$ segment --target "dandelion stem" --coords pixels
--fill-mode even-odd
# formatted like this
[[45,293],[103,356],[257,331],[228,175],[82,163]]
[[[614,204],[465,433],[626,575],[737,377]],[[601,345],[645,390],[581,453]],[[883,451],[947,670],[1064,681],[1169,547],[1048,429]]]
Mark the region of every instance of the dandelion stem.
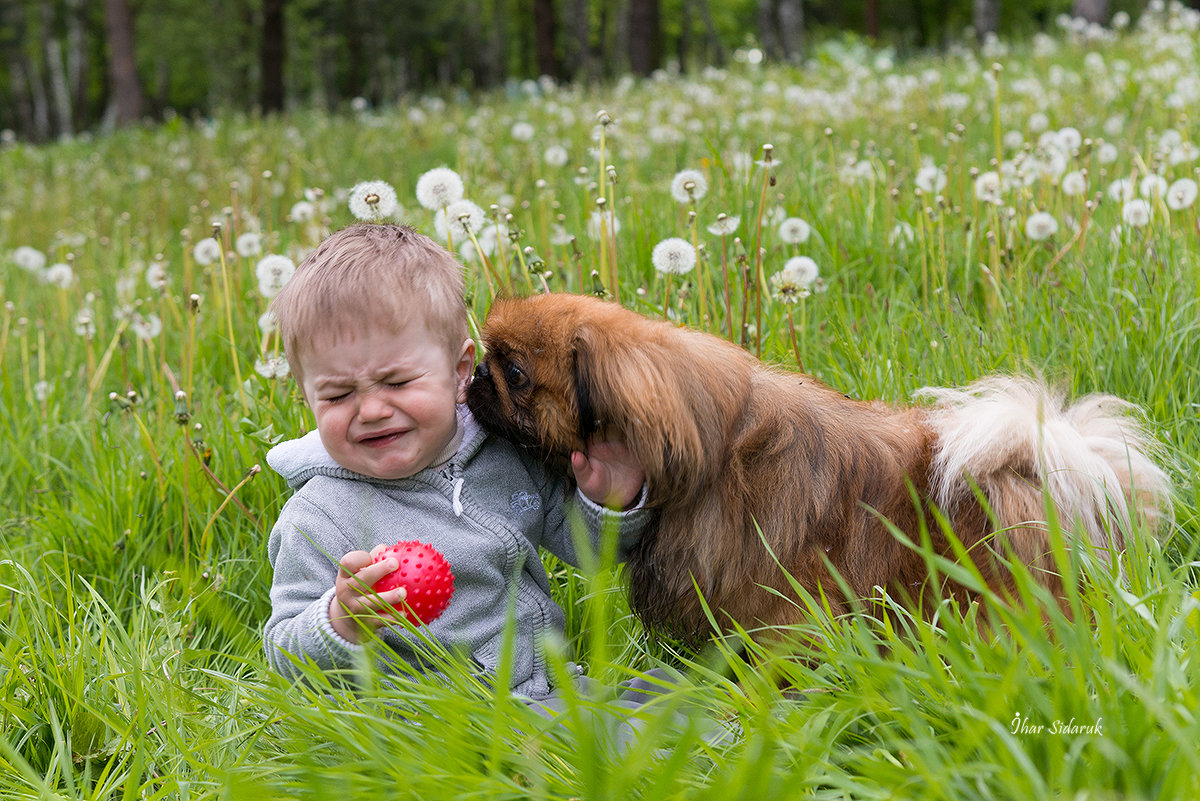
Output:
[[110,342],[101,358],[100,362],[91,376],[84,404],[85,408],[90,406],[95,392],[106,375],[108,367],[120,341],[122,335],[128,325],[128,319],[123,319],[118,322],[117,327]]
[[207,561],[208,555],[208,539],[209,533],[216,520],[228,504],[235,499],[235,493],[244,486],[261,471],[261,467],[255,463],[243,477],[228,493],[225,498],[210,518],[200,536],[199,548],[203,555],[201,561]]
[[787,312],[790,336],[791,342],[798,367],[803,372],[804,368],[800,349],[798,345],[796,332],[790,303],[787,308]]
[[734,318],[731,301],[727,257],[726,234],[722,233],[722,273],[724,289],[724,301],[729,339],[732,343],[734,340]]
[[232,313],[233,297],[231,292],[225,251],[222,246],[220,254],[221,276],[223,285],[227,328],[230,342],[230,350],[235,379],[237,383],[239,397],[244,415],[249,416],[249,407],[241,374]]
[[[761,284],[764,279],[763,266],[763,251],[761,245],[763,220],[768,186],[770,182],[770,168],[769,164],[764,167],[764,174],[756,221],[754,262],[755,266],[754,284],[755,288],[756,338],[756,355],[762,357],[762,295]],[[745,319],[743,319],[743,329],[745,326]]]

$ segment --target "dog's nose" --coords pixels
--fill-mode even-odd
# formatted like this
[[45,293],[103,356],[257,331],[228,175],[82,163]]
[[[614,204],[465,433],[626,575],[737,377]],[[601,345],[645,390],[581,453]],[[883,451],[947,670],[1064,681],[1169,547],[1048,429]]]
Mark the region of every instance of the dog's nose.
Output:
[[490,374],[490,370],[486,362],[480,362],[477,366],[475,372],[475,376],[479,378],[487,378]]

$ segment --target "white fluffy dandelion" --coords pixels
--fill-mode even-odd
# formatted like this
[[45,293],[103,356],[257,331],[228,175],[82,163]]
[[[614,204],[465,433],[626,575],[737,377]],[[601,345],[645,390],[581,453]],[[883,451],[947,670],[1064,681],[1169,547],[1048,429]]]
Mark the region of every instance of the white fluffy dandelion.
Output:
[[1025,230],[1026,234],[1031,240],[1040,241],[1047,239],[1055,234],[1058,230],[1058,223],[1054,216],[1047,212],[1035,212],[1026,221]]
[[193,257],[196,263],[202,266],[208,266],[218,261],[221,256],[221,245],[214,237],[207,237],[197,242],[193,249]]
[[1139,193],[1143,198],[1152,199],[1156,197],[1164,197],[1168,189],[1168,183],[1166,179],[1160,175],[1154,174],[1149,174],[1142,179],[1139,185]]
[[510,130],[510,134],[515,141],[524,142],[532,141],[537,131],[532,124],[526,121],[518,121],[513,124]]
[[935,194],[941,191],[947,185],[947,178],[945,173],[941,168],[932,165],[928,165],[919,169],[914,179],[915,185],[923,192],[927,194]]
[[289,365],[285,358],[281,356],[270,356],[272,357],[261,358],[256,360],[254,366],[255,371],[261,376],[268,379],[281,379],[286,377],[290,371]]
[[295,203],[291,208],[289,214],[289,218],[293,221],[299,223],[305,223],[310,221],[315,217],[316,211],[316,206],[311,202],[306,200],[302,200]]
[[981,202],[999,205],[1003,204],[1003,182],[999,173],[995,171],[986,171],[977,176],[974,183],[974,190],[976,198]]
[[162,331],[163,327],[162,321],[157,315],[151,314],[144,316],[138,314],[134,314],[130,327],[135,336],[144,341],[149,341],[157,338]]
[[467,199],[459,199],[449,204],[443,209],[439,209],[435,215],[434,222],[435,230],[439,237],[444,240],[448,238],[458,242],[468,239],[467,229],[477,234],[481,231],[486,222],[486,216],[483,210],[478,205]]
[[257,263],[256,270],[256,276],[258,280],[258,288],[261,295],[266,298],[273,298],[278,294],[295,272],[295,265],[291,258],[283,255],[272,254],[266,256]]
[[798,217],[788,217],[781,222],[778,229],[778,233],[781,240],[788,244],[801,244],[807,241],[811,234],[811,226],[804,220]]
[[697,264],[697,253],[691,243],[684,239],[677,237],[672,237],[661,241],[654,247],[651,256],[652,263],[656,270],[665,274],[684,274],[690,272]]
[[566,148],[558,144],[552,144],[546,148],[543,157],[546,164],[556,168],[565,166],[569,161],[569,154]]
[[1189,178],[1181,178],[1172,183],[1166,192],[1165,198],[1168,208],[1172,210],[1182,210],[1188,208],[1196,201],[1198,192],[1197,182]]
[[1150,224],[1152,213],[1152,207],[1146,199],[1136,198],[1126,202],[1122,208],[1122,221],[1131,227],[1140,228]]
[[45,255],[39,250],[30,246],[19,246],[13,253],[12,257],[15,264],[20,268],[26,271],[34,274],[38,274],[44,269],[47,260]]
[[238,236],[235,242],[235,249],[239,256],[243,258],[250,258],[261,255],[263,249],[262,238],[261,234],[254,232],[245,232]]
[[706,227],[711,234],[718,236],[727,236],[735,233],[740,223],[740,217],[722,213],[718,215],[716,221]]
[[1086,177],[1082,171],[1076,170],[1068,173],[1063,176],[1060,183],[1063,193],[1069,196],[1078,196],[1087,192],[1087,182]]
[[378,223],[394,214],[398,206],[397,196],[393,186],[379,179],[357,183],[350,191],[348,201],[350,211],[359,220]]
[[597,210],[590,213],[587,225],[587,234],[590,239],[598,241],[605,236],[613,236],[621,230],[620,220],[616,218],[611,210],[601,211]]
[[416,189],[416,196],[420,204],[425,208],[436,211],[442,209],[463,198],[464,194],[464,187],[461,177],[455,172],[447,167],[438,167],[428,171],[421,175],[417,182]]
[[257,324],[259,329],[264,337],[274,332],[278,329],[278,320],[276,314],[269,309],[258,317]]
[[812,258],[805,256],[797,256],[791,258],[785,263],[781,273],[788,280],[802,287],[806,288],[813,284],[819,276],[819,268],[817,264]]
[[914,227],[909,223],[901,221],[897,223],[889,233],[888,240],[890,246],[903,248],[914,243],[916,236]]
[[75,284],[75,276],[72,268],[67,263],[56,263],[45,269],[40,275],[40,280],[44,283],[63,289],[68,289]]
[[166,288],[168,277],[166,264],[162,261],[156,260],[147,267],[144,274],[145,281],[150,288],[157,291],[161,291]]
[[670,192],[673,198],[680,203],[688,203],[701,198],[707,193],[708,183],[703,173],[694,169],[686,169],[676,173],[671,183]]

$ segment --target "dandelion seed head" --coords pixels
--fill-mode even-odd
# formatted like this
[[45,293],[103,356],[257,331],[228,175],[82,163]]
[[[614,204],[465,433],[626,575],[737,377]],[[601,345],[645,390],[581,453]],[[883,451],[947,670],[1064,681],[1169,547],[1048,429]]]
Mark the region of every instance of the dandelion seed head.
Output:
[[34,274],[38,274],[44,269],[47,260],[45,254],[41,251],[30,246],[20,246],[13,251],[12,257],[15,264],[21,269]]
[[587,234],[590,239],[597,241],[606,236],[611,237],[616,235],[621,229],[620,220],[616,218],[611,209],[592,211],[587,222]]
[[284,357],[280,356],[270,356],[272,357],[261,358],[256,360],[254,366],[255,371],[261,376],[268,379],[281,379],[286,377],[290,372],[290,368],[288,363]]
[[691,243],[684,239],[677,237],[671,237],[661,241],[652,249],[651,260],[656,270],[665,274],[685,274],[691,271],[697,264],[697,253]]
[[1169,209],[1178,211],[1188,208],[1196,201],[1198,191],[1197,182],[1189,178],[1181,178],[1172,183],[1166,192],[1165,199]]
[[1026,221],[1025,230],[1026,234],[1031,240],[1040,241],[1048,239],[1058,231],[1058,223],[1054,216],[1047,212],[1035,212]]
[[733,234],[737,229],[740,223],[740,217],[722,213],[717,216],[717,220],[706,227],[711,234],[719,236],[727,236]]
[[807,241],[811,234],[811,227],[808,222],[798,217],[787,217],[779,224],[778,235],[783,242],[789,244],[801,244]]
[[671,181],[670,193],[677,202],[686,204],[704,197],[708,189],[708,183],[703,173],[694,169],[687,169],[677,172]]
[[197,264],[204,266],[208,266],[218,261],[221,256],[221,245],[214,237],[207,237],[197,242],[193,249],[193,258]]
[[295,263],[286,255],[272,254],[266,256],[259,261],[256,267],[256,276],[258,280],[258,288],[261,295],[266,298],[274,298],[295,273]]
[[1078,196],[1087,192],[1087,182],[1086,177],[1082,171],[1076,170],[1068,173],[1063,176],[1060,183],[1061,188],[1064,194],[1070,196]]
[[947,178],[945,173],[941,168],[932,165],[928,165],[919,169],[914,179],[915,185],[923,192],[927,194],[935,194],[942,191],[947,183]]
[[313,202],[302,200],[294,203],[289,212],[289,216],[292,221],[299,223],[305,223],[313,220],[316,214],[316,208]]
[[386,182],[379,180],[359,182],[351,189],[347,200],[351,213],[359,220],[370,222],[379,222],[392,216],[398,208],[397,196],[393,187]]
[[800,286],[806,288],[812,285],[819,276],[819,267],[813,259],[807,256],[796,256],[789,259],[780,272],[789,280],[794,282]]
[[1131,227],[1138,228],[1145,227],[1151,221],[1152,209],[1150,202],[1142,198],[1135,198],[1126,202],[1122,208],[1122,221]]
[[998,205],[1003,204],[1003,182],[999,173],[995,171],[982,172],[976,178],[974,184],[975,197],[982,202]]
[[524,142],[532,141],[536,133],[536,129],[532,124],[526,121],[518,121],[513,124],[510,130],[510,135],[515,141]]
[[566,165],[569,161],[569,154],[566,148],[559,144],[552,144],[546,148],[543,157],[546,164],[552,167],[560,168]]
[[436,211],[442,209],[459,200],[463,199],[464,193],[464,187],[461,177],[454,171],[446,167],[438,167],[428,171],[421,175],[417,182],[416,189],[416,196],[420,204],[427,209]]
[[263,249],[261,233],[253,232],[245,232],[238,236],[235,242],[235,249],[239,256],[243,258],[250,258],[261,255]]
[[161,291],[166,288],[168,276],[167,271],[167,265],[162,260],[154,260],[145,270],[144,277],[147,284],[152,290]]
[[439,237],[444,240],[448,238],[457,241],[468,239],[468,228],[473,234],[481,231],[486,221],[486,216],[483,209],[468,199],[459,199],[447,205],[444,209],[440,209],[435,213],[434,222],[435,230]]
[[62,289],[68,289],[74,285],[75,281],[75,275],[73,269],[67,263],[56,263],[45,269],[40,275],[40,280],[44,283]]
[[1139,194],[1144,198],[1151,199],[1165,196],[1168,189],[1168,183],[1166,179],[1160,175],[1154,174],[1150,174],[1143,177],[1139,185]]
[[162,332],[163,326],[161,320],[157,315],[151,314],[144,316],[134,313],[130,328],[137,337],[144,341],[149,341],[154,339]]

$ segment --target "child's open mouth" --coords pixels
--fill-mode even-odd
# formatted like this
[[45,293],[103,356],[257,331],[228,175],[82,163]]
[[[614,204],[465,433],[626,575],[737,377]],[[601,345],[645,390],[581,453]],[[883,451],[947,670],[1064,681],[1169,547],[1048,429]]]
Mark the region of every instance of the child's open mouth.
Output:
[[402,430],[373,435],[359,439],[359,444],[375,448],[384,447],[391,444],[407,432]]

